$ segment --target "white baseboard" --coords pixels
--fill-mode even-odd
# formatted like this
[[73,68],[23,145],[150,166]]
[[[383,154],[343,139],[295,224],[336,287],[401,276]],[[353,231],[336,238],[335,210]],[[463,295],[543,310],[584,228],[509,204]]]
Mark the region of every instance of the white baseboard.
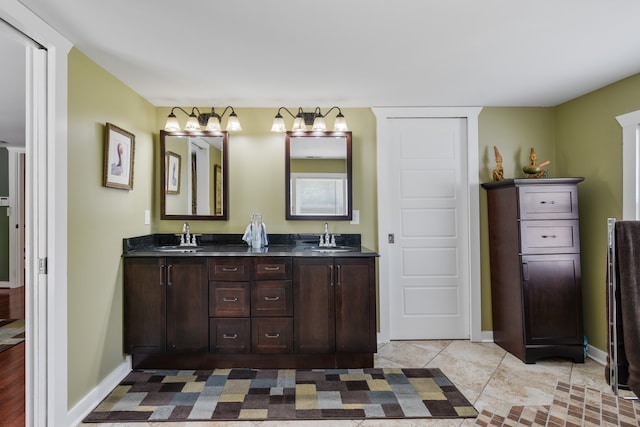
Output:
[[494,342],[493,337],[493,331],[491,330],[487,330],[485,331],[481,331],[481,338],[480,342]]
[[608,353],[597,348],[590,345],[588,345],[588,352],[587,357],[590,358],[604,367],[606,364],[607,357]]
[[68,426],[76,426],[81,423],[86,416],[127,376],[132,371],[131,359],[128,355],[124,362],[120,365],[70,410],[67,415]]

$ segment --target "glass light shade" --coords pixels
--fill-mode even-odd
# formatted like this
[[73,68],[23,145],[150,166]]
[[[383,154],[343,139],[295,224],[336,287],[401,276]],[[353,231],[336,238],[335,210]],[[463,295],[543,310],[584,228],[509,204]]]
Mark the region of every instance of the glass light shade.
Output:
[[197,119],[195,115],[190,115],[185,126],[185,130],[188,131],[195,131],[200,130],[200,127]]
[[236,114],[232,112],[228,118],[226,130],[229,131],[241,131],[242,129],[238,118]]
[[210,131],[221,131],[221,127],[220,122],[217,116],[210,116],[207,122],[207,125],[206,129]]
[[293,131],[305,131],[306,129],[306,125],[302,116],[296,116],[293,123],[292,130]]
[[180,131],[180,126],[176,117],[174,114],[170,114],[167,118],[167,119],[164,130],[170,132],[175,132]]
[[324,119],[323,116],[316,116],[313,123],[312,130],[315,131],[326,131],[326,124]]
[[348,131],[348,128],[345,117],[341,114],[338,114],[335,120],[334,125],[334,131]]
[[273,132],[285,132],[286,128],[284,120],[282,116],[276,116],[274,119],[271,130]]

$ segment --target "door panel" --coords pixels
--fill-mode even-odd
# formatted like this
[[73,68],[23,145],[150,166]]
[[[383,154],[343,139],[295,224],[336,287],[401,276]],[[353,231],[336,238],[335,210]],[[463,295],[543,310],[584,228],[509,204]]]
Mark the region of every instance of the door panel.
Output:
[[396,147],[390,159],[391,181],[391,221],[395,228],[395,243],[389,248],[390,282],[390,339],[416,339],[469,338],[468,219],[466,215],[468,202],[465,190],[467,181],[466,168],[466,118],[412,118],[391,120],[392,145]]

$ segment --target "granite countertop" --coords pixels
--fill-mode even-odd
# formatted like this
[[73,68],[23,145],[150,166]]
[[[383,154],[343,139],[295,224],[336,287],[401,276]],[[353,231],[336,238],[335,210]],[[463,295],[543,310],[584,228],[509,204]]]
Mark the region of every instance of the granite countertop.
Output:
[[361,246],[361,239],[359,234],[335,234],[336,248],[318,247],[319,234],[284,234],[268,235],[269,245],[262,248],[252,248],[242,241],[242,235],[236,234],[207,234],[197,235],[197,247],[179,246],[180,235],[172,234],[154,234],[150,235],[123,239],[123,257],[176,256],[202,256],[206,257],[217,256],[271,256],[366,257],[378,257],[376,252]]

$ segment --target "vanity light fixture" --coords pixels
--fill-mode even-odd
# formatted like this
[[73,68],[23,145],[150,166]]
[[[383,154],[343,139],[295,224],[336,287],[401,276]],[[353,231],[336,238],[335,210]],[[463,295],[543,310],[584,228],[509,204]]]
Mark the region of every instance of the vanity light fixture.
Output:
[[201,113],[197,107],[193,107],[190,114],[181,107],[173,107],[167,118],[164,130],[169,132],[180,131],[180,126],[174,112],[177,109],[189,116],[185,127],[185,131],[196,131],[200,130],[200,126],[205,126],[207,131],[221,131],[221,122],[222,118],[230,108],[231,112],[227,121],[226,131],[241,131],[242,129],[237,115],[232,106],[227,106],[221,114],[216,113],[213,106],[210,113]]
[[295,115],[285,107],[280,107],[278,110],[273,122],[271,130],[273,132],[285,132],[286,128],[283,117],[281,113],[282,110],[286,111],[294,120],[292,128],[292,131],[307,131],[307,126],[311,125],[313,131],[325,131],[327,130],[324,118],[325,116],[335,109],[339,110],[334,123],[334,131],[348,131],[346,120],[339,107],[336,106],[332,107],[323,115],[319,106],[312,112],[305,112],[300,106],[296,115]]

